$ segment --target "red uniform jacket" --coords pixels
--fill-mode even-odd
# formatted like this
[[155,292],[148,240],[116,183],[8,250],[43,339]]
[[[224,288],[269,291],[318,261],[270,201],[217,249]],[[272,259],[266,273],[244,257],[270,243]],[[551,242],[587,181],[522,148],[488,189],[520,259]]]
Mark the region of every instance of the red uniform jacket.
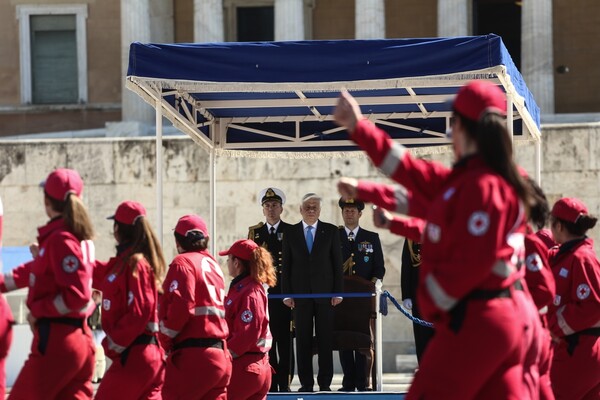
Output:
[[[465,158],[450,169],[438,163],[413,158],[403,146],[392,141],[386,133],[367,120],[362,120],[357,123],[352,139],[367,152],[376,166],[411,192],[420,194],[409,199],[408,211],[410,215],[426,219],[427,223],[422,241],[421,288],[418,299],[424,317],[428,320],[439,320],[463,298],[475,289],[493,290],[510,287],[518,278],[517,263],[524,255],[523,237],[525,230],[524,211],[514,190],[506,181],[488,167],[479,156]],[[427,210],[427,215],[413,215],[411,210]],[[427,202],[426,206],[414,203]]]
[[212,338],[226,340],[228,333],[224,305],[225,292],[223,274],[220,267],[211,255],[206,251],[188,252],[177,255],[171,263],[163,284],[164,294],[161,298],[159,307],[160,335],[161,342],[166,350],[170,350],[173,343],[178,343],[189,338]]
[[592,239],[587,238],[564,243],[560,247],[551,249],[550,262],[556,283],[556,296],[550,308],[548,316],[549,329],[555,335],[560,337],[572,334],[593,327],[600,327],[600,263],[595,255]]
[[156,284],[151,267],[142,254],[135,254],[130,258],[130,251],[126,250],[105,263],[97,262],[94,271],[94,288],[102,291],[102,328],[107,335],[103,346],[110,352],[120,353],[130,346],[137,337],[143,334],[152,335],[158,331],[158,321],[157,312],[158,296]]
[[263,286],[247,275],[241,275],[233,280],[226,298],[225,306],[226,318],[229,330],[229,335],[227,340],[228,348],[234,359],[246,353],[267,353],[271,347],[272,337],[269,328],[269,321],[266,292]]
[[548,260],[548,249],[541,239],[533,233],[530,233],[525,236],[525,252],[526,256],[525,263],[525,280],[537,309],[547,311],[546,306],[549,306],[552,302],[556,293],[556,286]]
[[4,292],[13,290],[29,285],[27,305],[32,315],[36,318],[49,317],[61,317],[84,318],[90,310],[91,286],[94,250],[93,243],[89,241],[80,242],[69,230],[61,217],[51,221],[46,225],[38,229],[39,254],[35,259],[25,264],[20,265],[5,275],[0,275],[0,290]]

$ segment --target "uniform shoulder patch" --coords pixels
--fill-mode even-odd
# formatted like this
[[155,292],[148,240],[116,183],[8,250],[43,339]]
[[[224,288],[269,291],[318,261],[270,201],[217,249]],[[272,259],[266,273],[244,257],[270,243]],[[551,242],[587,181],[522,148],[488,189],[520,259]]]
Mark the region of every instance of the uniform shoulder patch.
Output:
[[69,255],[65,257],[64,257],[62,261],[62,268],[65,272],[70,273],[72,273],[76,271],[79,267],[79,262],[78,258],[73,255]]
[[488,213],[483,211],[475,211],[470,215],[468,222],[468,231],[474,236],[481,236],[485,234],[488,230],[490,223],[490,221]]
[[577,298],[580,300],[584,300],[590,296],[591,290],[588,284],[583,283],[577,286]]
[[540,256],[536,253],[532,253],[526,257],[526,266],[529,271],[533,272],[537,272],[541,270],[543,266]]
[[250,310],[246,309],[248,310],[243,311],[241,315],[241,320],[246,323],[248,323],[252,321],[253,319],[253,314]]

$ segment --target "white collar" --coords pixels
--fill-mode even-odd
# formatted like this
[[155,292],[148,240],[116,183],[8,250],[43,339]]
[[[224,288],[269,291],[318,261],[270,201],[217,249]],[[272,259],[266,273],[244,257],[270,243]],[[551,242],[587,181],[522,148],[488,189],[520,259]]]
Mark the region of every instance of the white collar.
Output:
[[[303,229],[304,230],[306,230],[307,227],[310,226],[303,220],[302,219]],[[316,231],[318,223],[318,219],[313,225],[309,225],[311,226],[316,230],[314,231]]]
[[279,220],[276,224],[272,225],[267,222],[266,224],[268,228],[269,233],[272,227],[273,229],[274,227],[275,231],[277,231],[279,224],[280,226],[281,220]]
[[344,225],[345,232],[346,230],[346,235],[349,235],[350,232],[353,232],[354,236],[355,237],[356,237],[360,227],[358,226],[353,230],[352,231],[348,228],[345,226]]

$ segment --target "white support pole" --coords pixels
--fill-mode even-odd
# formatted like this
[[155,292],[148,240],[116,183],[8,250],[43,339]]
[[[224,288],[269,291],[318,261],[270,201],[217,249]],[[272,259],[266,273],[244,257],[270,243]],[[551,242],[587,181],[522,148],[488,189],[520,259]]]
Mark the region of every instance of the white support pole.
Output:
[[376,292],[376,306],[375,337],[375,354],[376,366],[375,364],[376,372],[376,386],[375,390],[381,393],[382,389],[382,344],[382,319],[381,315],[379,311],[382,291],[382,280],[378,279],[375,284]]
[[508,132],[511,140],[514,144],[514,119],[513,104],[512,95],[507,93],[507,124]]
[[534,174],[536,182],[541,186],[542,182],[541,181],[541,164],[542,160],[541,155],[542,151],[541,146],[541,139],[535,142],[535,169]]
[[209,186],[210,200],[209,204],[210,208],[210,237],[213,239],[209,241],[210,244],[211,254],[216,254],[216,161],[214,144],[217,143],[215,139],[217,134],[220,134],[221,125],[219,121],[216,121],[215,124],[211,125],[209,129],[210,131],[210,138],[213,145],[210,150],[209,157]]
[[157,223],[156,227],[161,246],[163,245],[163,180],[162,167],[163,163],[162,140],[163,127],[162,124],[162,107],[161,103],[162,99],[158,98],[155,105],[156,143],[156,205]]

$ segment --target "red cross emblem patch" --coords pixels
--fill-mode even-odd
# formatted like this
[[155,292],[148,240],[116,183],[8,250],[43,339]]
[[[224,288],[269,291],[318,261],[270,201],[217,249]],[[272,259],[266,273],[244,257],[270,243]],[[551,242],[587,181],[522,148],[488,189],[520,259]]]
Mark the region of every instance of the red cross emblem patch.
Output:
[[528,270],[533,272],[537,272],[541,270],[543,266],[541,259],[537,253],[534,253],[527,256],[526,261],[526,266]]
[[62,263],[62,267],[65,272],[70,273],[71,273],[77,270],[79,266],[79,261],[76,257],[72,255],[68,255],[63,259]]
[[487,231],[489,227],[490,222],[488,213],[481,211],[476,211],[470,215],[468,223],[468,231],[474,236],[480,236],[484,235]]
[[589,286],[587,284],[583,283],[578,286],[576,291],[578,299],[583,300],[589,297],[591,291]]

